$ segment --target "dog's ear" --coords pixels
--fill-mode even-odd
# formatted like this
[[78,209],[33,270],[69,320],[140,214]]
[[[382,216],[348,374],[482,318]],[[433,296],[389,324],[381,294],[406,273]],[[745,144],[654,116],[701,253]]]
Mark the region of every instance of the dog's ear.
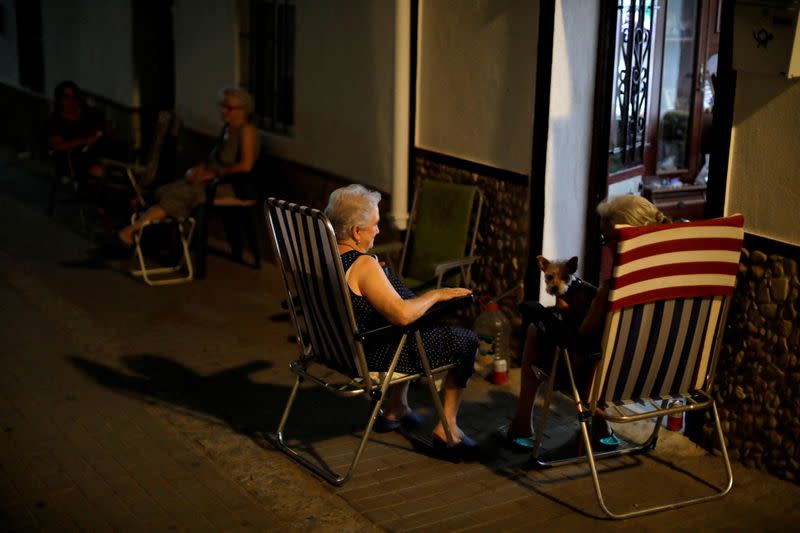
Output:
[[568,260],[567,265],[567,269],[570,274],[574,274],[577,270],[578,264],[578,256],[574,256]]
[[542,271],[546,270],[550,263],[544,256],[540,255],[536,258],[539,266]]

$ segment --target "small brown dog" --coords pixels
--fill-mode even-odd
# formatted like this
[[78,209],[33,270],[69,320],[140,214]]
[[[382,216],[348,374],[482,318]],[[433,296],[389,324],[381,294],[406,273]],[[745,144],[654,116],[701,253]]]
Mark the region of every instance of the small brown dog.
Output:
[[545,276],[546,292],[556,297],[556,309],[562,316],[565,321],[579,325],[587,313],[591,303],[597,292],[597,288],[591,284],[581,279],[575,275],[578,264],[578,257],[573,257],[568,260],[561,260],[551,261],[541,255],[536,257],[538,263]]

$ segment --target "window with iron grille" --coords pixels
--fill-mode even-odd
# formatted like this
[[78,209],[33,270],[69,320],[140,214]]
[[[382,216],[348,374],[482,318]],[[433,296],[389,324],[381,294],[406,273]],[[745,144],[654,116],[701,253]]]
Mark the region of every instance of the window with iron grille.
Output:
[[618,3],[617,22],[617,48],[615,56],[614,102],[612,106],[611,129],[609,153],[609,172],[612,173],[643,164],[646,144],[647,117],[652,74],[651,69],[651,52],[654,40],[654,25],[656,2],[652,0],[625,0]]
[[291,136],[294,122],[294,66],[296,9],[294,0],[240,0],[238,7],[239,11],[240,31],[239,38],[241,83],[250,91],[254,99],[254,122],[259,128],[272,132]]

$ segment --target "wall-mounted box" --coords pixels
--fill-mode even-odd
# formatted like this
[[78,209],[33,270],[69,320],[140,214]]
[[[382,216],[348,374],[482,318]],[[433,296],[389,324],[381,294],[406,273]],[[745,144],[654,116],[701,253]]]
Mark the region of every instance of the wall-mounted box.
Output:
[[740,0],[735,3],[733,69],[745,72],[781,75],[791,78],[800,77],[800,34],[798,30],[798,12],[800,8],[800,1],[752,1]]

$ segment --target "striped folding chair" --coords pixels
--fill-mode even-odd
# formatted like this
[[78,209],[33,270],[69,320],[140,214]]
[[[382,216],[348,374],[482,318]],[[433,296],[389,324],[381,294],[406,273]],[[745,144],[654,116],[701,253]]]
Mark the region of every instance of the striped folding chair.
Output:
[[[426,377],[437,414],[446,423],[435,384],[434,375],[450,369],[453,365],[431,368],[423,347],[419,326],[427,321],[473,301],[470,296],[436,305],[417,322],[405,327],[388,326],[367,332],[358,331],[332,226],[323,213],[314,209],[271,198],[265,203],[268,229],[282,273],[288,297],[287,303],[294,322],[301,351],[301,357],[290,364],[290,370],[297,376],[276,432],[272,437],[281,450],[331,483],[340,486],[350,478],[360,458],[389,387],[396,384]],[[344,474],[338,474],[319,460],[311,460],[286,443],[284,431],[300,385],[306,379],[332,393],[344,397],[362,397],[371,400],[370,416],[349,468]],[[387,372],[369,372],[362,343],[373,335],[397,334],[399,342]],[[416,374],[395,374],[396,363],[410,334],[417,344],[424,372]]]
[[[598,501],[603,511],[613,518],[622,519],[722,497],[730,491],[734,481],[717,410],[711,392],[713,376],[729,305],[735,286],[743,236],[743,216],[735,215],[719,219],[645,227],[620,227],[600,360],[595,371],[588,401],[582,400],[574,378],[568,350],[560,345],[556,351],[556,359],[565,361],[583,439],[585,457],[546,462],[539,455],[541,441],[537,442],[532,459],[534,467],[551,466],[588,459]],[[623,513],[613,513],[604,502],[595,462],[597,458],[647,451],[655,446],[661,422],[664,416],[706,409],[712,412],[728,482],[714,494]],[[653,432],[644,443],[604,452],[593,452],[588,423],[596,413],[609,422],[625,423],[656,418]]]

